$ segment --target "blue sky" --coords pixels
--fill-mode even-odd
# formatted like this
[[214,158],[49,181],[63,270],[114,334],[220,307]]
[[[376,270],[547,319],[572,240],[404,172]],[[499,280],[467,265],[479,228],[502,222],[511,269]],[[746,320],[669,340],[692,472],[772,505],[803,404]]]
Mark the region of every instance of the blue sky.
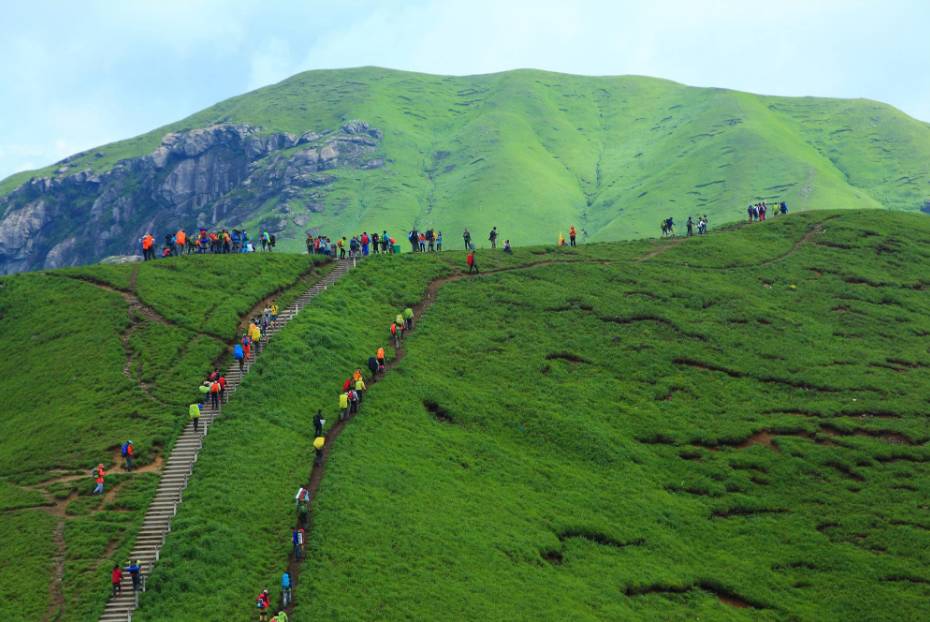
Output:
[[871,98],[888,102],[923,120],[930,120],[930,0],[841,1],[819,0],[687,0],[615,1],[429,0],[405,2],[279,0],[193,0],[57,2],[34,0],[4,6],[0,37],[0,176],[48,164],[74,152],[137,134],[178,119],[215,102],[308,69],[374,65],[435,73],[470,74],[526,67],[595,75],[639,74],[661,77],[699,86],[717,86],[770,94]]

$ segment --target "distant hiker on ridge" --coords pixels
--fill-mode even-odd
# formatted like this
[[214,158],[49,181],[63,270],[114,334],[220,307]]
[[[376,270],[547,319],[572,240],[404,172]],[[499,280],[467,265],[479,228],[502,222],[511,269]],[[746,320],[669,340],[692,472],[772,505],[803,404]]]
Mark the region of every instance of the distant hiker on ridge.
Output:
[[465,228],[463,234],[463,238],[465,245],[465,251],[471,250],[471,235],[467,228]]
[[491,249],[496,249],[496,242],[498,235],[496,228],[496,226],[494,226],[489,234],[489,240],[491,244]]
[[470,275],[473,271],[476,273],[480,273],[476,262],[475,255],[475,251],[471,250],[468,254],[466,258],[466,263],[469,269],[468,272]]
[[575,248],[576,244],[576,229],[574,225],[571,225],[569,230],[569,234],[570,246]]

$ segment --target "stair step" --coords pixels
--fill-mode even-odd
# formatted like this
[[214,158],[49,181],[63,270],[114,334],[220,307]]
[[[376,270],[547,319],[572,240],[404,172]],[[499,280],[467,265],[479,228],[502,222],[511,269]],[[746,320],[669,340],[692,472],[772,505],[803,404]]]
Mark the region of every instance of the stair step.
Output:
[[[191,423],[186,425],[163,468],[155,496],[146,511],[136,537],[130,557],[141,560],[145,572],[149,572],[155,563],[155,556],[164,542],[177,507],[181,503],[183,490],[192,474],[192,468],[203,445],[204,432],[222,413],[222,405],[218,410],[206,405],[202,410],[199,429],[195,432]],[[325,279],[316,283],[279,314],[277,318],[266,331],[255,352],[261,352],[273,336],[282,329],[317,295],[335,283],[351,269],[350,261],[340,261]],[[121,594],[109,600],[99,622],[128,622],[135,607],[135,596],[132,590],[130,576],[124,575]],[[228,401],[255,362],[254,356],[241,368],[235,362],[224,372],[227,383],[224,404]]]

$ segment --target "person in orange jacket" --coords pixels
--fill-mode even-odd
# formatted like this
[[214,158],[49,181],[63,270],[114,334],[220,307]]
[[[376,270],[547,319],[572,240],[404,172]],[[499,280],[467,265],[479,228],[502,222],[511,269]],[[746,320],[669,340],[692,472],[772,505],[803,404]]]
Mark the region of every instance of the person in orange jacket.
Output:
[[142,241],[143,257],[145,261],[155,258],[154,247],[154,237],[151,233],[147,233],[143,236]]
[[569,230],[570,246],[575,247],[576,245],[576,230],[574,226],[575,225],[571,225]]

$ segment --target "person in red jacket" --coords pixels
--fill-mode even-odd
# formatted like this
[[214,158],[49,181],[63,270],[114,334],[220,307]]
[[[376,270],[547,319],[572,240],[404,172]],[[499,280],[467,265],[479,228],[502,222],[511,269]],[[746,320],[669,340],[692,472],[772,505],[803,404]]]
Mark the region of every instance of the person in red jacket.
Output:
[[270,608],[270,597],[267,589],[264,589],[259,595],[256,601],[256,606],[259,611],[259,618],[260,622],[267,622],[268,611]]
[[227,400],[226,395],[226,390],[227,382],[224,376],[221,375],[218,379],[218,382],[220,386],[220,402],[224,404]]
[[115,596],[121,592],[122,568],[117,564],[115,564],[111,572],[112,595]]
[[469,253],[466,258],[466,262],[469,268],[469,274],[471,274],[473,270],[475,273],[479,273],[479,272],[475,257],[475,253],[472,249]]

